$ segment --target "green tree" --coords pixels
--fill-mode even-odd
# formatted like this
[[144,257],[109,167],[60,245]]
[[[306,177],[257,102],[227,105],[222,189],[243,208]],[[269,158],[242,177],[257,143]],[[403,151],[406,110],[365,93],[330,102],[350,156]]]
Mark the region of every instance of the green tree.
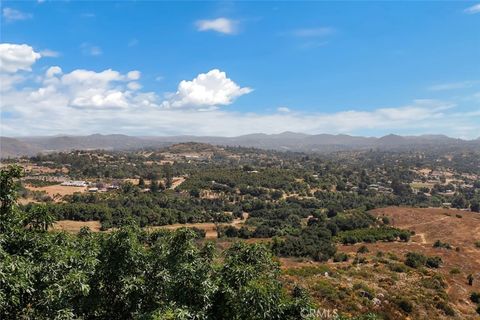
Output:
[[49,227],[53,226],[56,219],[55,215],[49,207],[45,204],[34,204],[29,211],[28,217],[25,221],[27,225],[28,225],[34,230],[47,231]]
[[23,219],[22,215],[17,206],[16,201],[18,197],[17,190],[17,184],[16,180],[22,176],[23,171],[21,167],[17,166],[10,166],[6,169],[2,169],[0,172],[0,233],[10,233],[15,231],[19,227],[20,227]]

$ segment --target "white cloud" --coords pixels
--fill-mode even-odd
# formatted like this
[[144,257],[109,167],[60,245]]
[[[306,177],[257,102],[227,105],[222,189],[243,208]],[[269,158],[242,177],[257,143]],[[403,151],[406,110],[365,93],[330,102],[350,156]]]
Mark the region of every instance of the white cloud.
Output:
[[62,69],[60,67],[56,66],[52,66],[47,70],[45,74],[47,78],[51,78],[55,76],[56,75],[62,74]]
[[208,20],[200,20],[196,22],[197,30],[200,31],[215,31],[220,33],[229,34],[233,34],[237,32],[237,22],[233,20],[221,17],[216,19]]
[[22,20],[26,20],[32,18],[32,14],[28,13],[25,13],[15,9],[6,7],[8,8],[3,8],[2,12],[3,16],[7,22],[12,22]]
[[41,56],[44,57],[59,57],[60,55],[60,53],[59,52],[47,49],[40,51]]
[[480,13],[480,3],[479,3],[465,9],[464,12],[468,14],[476,14]]
[[98,46],[93,45],[85,42],[86,43],[82,43],[80,47],[84,55],[94,56],[98,56],[102,54],[103,53],[101,48]]
[[142,87],[139,83],[134,81],[135,82],[129,82],[127,85],[128,89],[135,91],[141,89]]
[[16,72],[20,70],[29,71],[31,70],[31,66],[41,57],[41,53],[35,52],[31,46],[23,44],[0,43],[0,72],[7,72],[11,73]]
[[125,75],[123,75],[116,71],[110,69],[99,72],[78,69],[64,75],[59,78],[59,86],[64,92],[66,91],[70,101],[69,105],[74,107],[89,108],[125,108],[129,106],[131,95],[130,90],[136,90],[140,88],[139,84],[133,84],[128,80],[137,80],[140,76],[140,72],[136,71],[131,71]]
[[334,33],[335,31],[336,30],[330,27],[317,27],[315,28],[304,28],[295,30],[291,33],[295,36],[300,37],[322,37],[330,35]]
[[277,107],[277,111],[281,113],[288,113],[292,111],[287,107],[279,107],[278,109]]
[[133,71],[131,71],[127,73],[127,78],[130,80],[138,80],[140,77],[141,73],[139,71],[135,70]]
[[177,92],[167,95],[167,100],[163,102],[163,106],[167,108],[206,108],[215,107],[221,105],[229,105],[237,98],[252,91],[252,89],[247,87],[242,88],[226,76],[226,73],[214,68],[209,72],[200,74],[194,79],[190,81],[182,80],[178,86]]
[[[375,134],[392,132],[412,134],[425,133],[442,133],[457,137],[476,138],[480,129],[480,109],[476,100],[470,101],[470,108],[461,109],[454,103],[426,99],[414,100],[410,105],[381,108],[367,111],[356,109],[337,112],[289,112],[288,107],[280,107],[272,114],[232,112],[215,107],[230,104],[237,98],[251,91],[248,87],[240,87],[223,72],[216,69],[199,75],[192,80],[179,82],[178,91],[161,99],[155,92],[141,92],[140,72],[135,70],[125,73],[109,69],[98,72],[80,69],[66,72],[57,66],[50,67],[41,75],[32,73],[25,75],[24,70],[30,70],[32,64],[41,57],[34,55],[34,59],[11,62],[7,63],[7,72],[0,73],[2,93],[2,111],[13,116],[3,117],[0,126],[1,134],[6,136],[63,134],[119,133],[145,135],[177,135],[182,134],[231,136],[257,132],[276,133],[287,131],[299,131],[307,133],[331,133],[364,134],[371,131]],[[22,82],[29,77],[36,77],[37,82]],[[29,52],[34,50],[26,46]]]

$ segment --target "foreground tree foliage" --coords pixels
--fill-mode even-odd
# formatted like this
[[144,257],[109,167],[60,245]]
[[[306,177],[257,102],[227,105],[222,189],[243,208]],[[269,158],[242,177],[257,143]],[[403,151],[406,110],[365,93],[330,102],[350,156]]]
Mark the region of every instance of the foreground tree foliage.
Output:
[[280,270],[270,251],[262,245],[237,243],[224,252],[221,257],[215,257],[214,245],[207,242],[201,246],[194,230],[182,229],[175,232],[161,231],[147,234],[132,222],[112,233],[92,233],[86,228],[77,235],[44,231],[52,221],[42,206],[36,209],[37,215],[25,215],[16,207],[15,179],[20,177],[21,169],[14,167],[1,171],[0,295],[0,319],[271,319],[298,319],[302,308],[310,306],[309,299],[297,289],[290,295],[279,280]]

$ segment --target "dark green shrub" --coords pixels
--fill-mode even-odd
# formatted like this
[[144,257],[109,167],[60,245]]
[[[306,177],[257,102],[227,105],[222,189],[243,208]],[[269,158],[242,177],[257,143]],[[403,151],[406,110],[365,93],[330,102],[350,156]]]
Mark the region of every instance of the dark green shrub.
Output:
[[460,269],[456,268],[454,268],[450,270],[450,274],[455,275],[455,274],[459,274],[461,273]]
[[407,272],[407,267],[405,265],[398,263],[390,263],[388,266],[390,270],[398,273],[402,273]]
[[369,251],[368,247],[367,247],[364,245],[363,245],[359,247],[357,251],[357,253],[368,253]]
[[472,292],[470,296],[470,300],[475,303],[480,303],[480,293],[478,292]]
[[434,257],[428,257],[426,261],[426,266],[430,268],[438,268],[440,267],[442,263],[442,259],[440,257],[436,256]]
[[415,252],[410,252],[406,254],[406,257],[405,264],[413,268],[418,268],[425,265],[427,260],[427,259],[423,254]]
[[410,301],[405,298],[399,298],[396,302],[396,303],[400,309],[407,313],[411,313],[413,310],[413,305]]
[[439,301],[436,305],[437,309],[439,309],[443,311],[447,316],[455,316],[455,312],[451,306],[446,302],[442,301]]
[[436,240],[433,245],[434,248],[445,248],[450,250],[451,248],[452,250],[452,246],[448,243],[445,243],[439,240]]
[[336,253],[333,259],[334,262],[343,262],[348,261],[348,257],[349,258],[347,254],[342,252],[338,252],[337,255]]

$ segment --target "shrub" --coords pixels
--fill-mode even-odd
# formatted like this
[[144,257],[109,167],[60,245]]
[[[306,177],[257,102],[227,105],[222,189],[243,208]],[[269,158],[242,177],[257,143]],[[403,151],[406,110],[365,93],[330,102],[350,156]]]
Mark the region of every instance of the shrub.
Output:
[[367,262],[367,259],[364,257],[362,257],[356,256],[352,262],[352,264],[356,265],[357,264],[363,264]]
[[433,245],[434,248],[441,248],[452,249],[452,247],[449,243],[445,243],[439,240],[436,240]]
[[200,239],[205,238],[206,235],[206,231],[203,229],[195,227],[191,227],[190,229],[194,231],[196,236],[196,237]]
[[405,264],[413,268],[418,268],[425,265],[427,259],[423,254],[414,252],[408,252],[406,255],[406,257]]
[[334,262],[343,262],[348,261],[348,257],[349,258],[347,254],[342,252],[338,252],[337,255],[336,253],[333,259]]
[[443,301],[439,301],[436,305],[437,309],[439,309],[443,311],[447,316],[455,316],[455,312],[451,306],[447,303]]
[[455,274],[459,274],[461,273],[460,269],[456,268],[454,268],[450,270],[450,274],[455,275]]
[[480,303],[480,292],[472,292],[470,296],[470,300],[475,303]]
[[447,286],[446,282],[443,279],[440,275],[437,274],[431,277],[421,279],[421,285],[426,288],[435,290],[443,292],[443,291]]
[[368,253],[369,251],[368,247],[367,247],[364,245],[363,245],[359,247],[357,251],[357,253]]
[[329,282],[325,280],[321,279],[320,278],[312,287],[313,291],[320,296],[327,299],[331,301],[338,301],[338,292],[335,286],[334,286]]
[[372,243],[378,241],[394,241],[398,239],[406,242],[410,240],[411,232],[390,227],[382,226],[383,227],[371,228],[362,228],[345,231],[340,232],[337,236],[336,239],[344,244],[354,244],[358,242],[363,242]]
[[439,268],[442,263],[443,262],[441,258],[437,256],[433,257],[428,257],[426,261],[426,266],[430,268]]
[[352,285],[353,290],[358,291],[362,297],[365,297],[371,300],[375,295],[375,294],[374,290],[366,285],[365,283],[361,282],[357,282]]
[[390,270],[399,273],[403,273],[407,271],[407,269],[405,265],[398,263],[390,263],[388,266]]
[[399,298],[396,302],[396,303],[400,309],[407,313],[411,313],[413,310],[413,304],[408,300],[404,298]]

